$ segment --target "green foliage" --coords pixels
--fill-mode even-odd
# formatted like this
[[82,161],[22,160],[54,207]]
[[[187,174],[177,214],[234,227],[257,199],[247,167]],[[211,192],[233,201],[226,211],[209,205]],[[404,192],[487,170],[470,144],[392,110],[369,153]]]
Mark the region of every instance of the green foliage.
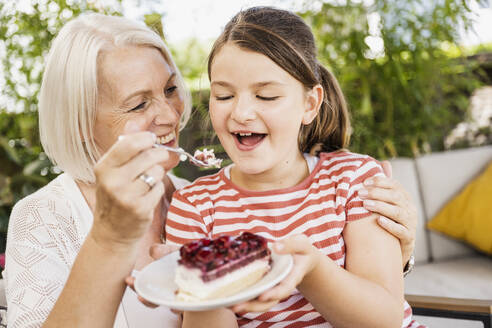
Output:
[[10,111],[37,111],[37,99],[42,77],[43,61],[49,50],[51,41],[59,30],[67,21],[84,12],[103,12],[113,14],[119,13],[110,8],[96,6],[96,2],[56,0],[43,1],[35,0],[30,2],[31,7],[23,11],[17,10],[17,1],[9,0],[0,3],[0,48],[4,48],[6,55],[2,59],[3,71],[5,86],[2,91],[4,96],[10,97],[12,108],[6,108]]
[[[422,152],[443,149],[445,136],[460,122],[466,118],[469,94],[482,84],[476,74],[476,65],[462,56],[462,49],[456,46],[460,26],[468,26],[470,22],[467,1],[445,0],[432,2],[418,1],[375,0],[373,5],[367,6],[358,1],[347,1],[346,5],[341,6],[324,3],[318,12],[307,11],[301,14],[312,27],[317,40],[320,60],[330,68],[338,79],[347,98],[352,114],[353,132],[351,150],[370,154],[378,158],[398,156],[415,156]],[[384,44],[377,53],[368,46],[372,42]],[[368,17],[380,21],[375,24],[369,24]]]
[[[177,66],[178,66],[189,88],[194,91],[198,91],[204,89],[208,89],[209,85],[207,73],[207,58],[209,50],[212,47],[194,38],[193,38],[175,45],[171,45],[170,49]],[[208,99],[204,100],[208,102]]]
[[0,253],[4,251],[8,221],[12,207],[19,200],[43,186],[56,176],[57,172],[45,155],[42,151],[39,141],[37,130],[37,112],[27,111],[19,114],[3,112],[0,112],[0,165],[1,169],[0,174]]

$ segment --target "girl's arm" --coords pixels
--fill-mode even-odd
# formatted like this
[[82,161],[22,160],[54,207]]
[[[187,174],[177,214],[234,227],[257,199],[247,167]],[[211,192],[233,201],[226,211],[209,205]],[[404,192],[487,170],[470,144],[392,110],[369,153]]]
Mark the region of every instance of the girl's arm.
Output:
[[378,226],[376,222],[376,214],[367,218],[348,223],[344,230],[346,253],[346,270],[313,247],[306,235],[297,235],[275,244],[275,248],[278,253],[291,253],[294,257],[294,267],[288,277],[277,286],[264,293],[256,300],[234,306],[234,312],[253,312],[266,311],[281,300],[289,296],[297,288],[310,302],[321,315],[335,327],[400,327],[403,319],[403,278],[401,270],[401,252],[398,240]]
[[364,189],[368,192],[365,194],[359,190],[359,197],[364,200],[364,206],[367,210],[381,215],[377,221],[379,225],[399,239],[400,243],[404,266],[406,265],[414,251],[416,236],[416,229],[418,222],[418,218],[417,209],[410,195],[397,180],[392,178],[392,169],[391,164],[387,161],[383,161],[381,164],[386,177],[372,177],[364,181]]
[[398,240],[378,226],[376,222],[376,215],[369,218],[348,223],[343,232],[346,248],[346,271],[328,258],[324,257],[319,261],[314,270],[307,274],[297,288],[330,323],[337,327],[401,327],[403,316],[403,278],[401,272],[401,252]]

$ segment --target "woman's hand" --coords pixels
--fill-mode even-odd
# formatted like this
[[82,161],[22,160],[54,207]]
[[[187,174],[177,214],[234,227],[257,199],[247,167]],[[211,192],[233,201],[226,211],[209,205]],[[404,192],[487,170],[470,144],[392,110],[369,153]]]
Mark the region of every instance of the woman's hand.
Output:
[[366,209],[381,215],[377,221],[379,225],[399,239],[402,251],[403,265],[408,262],[413,252],[415,246],[416,230],[418,220],[417,211],[407,191],[403,188],[399,182],[392,178],[392,168],[388,161],[382,162],[383,169],[387,177],[378,177],[367,179],[364,183],[366,194],[363,190],[359,190],[359,195],[364,201],[364,206]]
[[294,260],[294,264],[292,269],[288,276],[277,285],[260,295],[257,299],[236,305],[231,308],[235,313],[250,312],[263,312],[268,310],[284,299],[290,296],[307,275],[314,270],[320,259],[321,253],[312,245],[307,236],[303,235],[295,235],[275,243],[273,247],[276,252],[280,254],[291,254]]
[[[162,258],[166,255],[178,250],[179,246],[174,245],[158,244],[154,244],[149,250],[150,256],[155,260]],[[139,295],[138,294],[138,299],[146,306],[151,308],[155,308],[159,306],[158,305],[146,300]],[[135,291],[134,285],[135,277],[129,276],[125,278],[126,284]],[[173,311],[176,312],[180,313],[177,311]]]
[[[92,236],[97,243],[108,245],[112,247],[134,245],[141,237],[150,224],[156,205],[160,202],[164,192],[163,179],[164,169],[158,164],[168,159],[169,153],[162,149],[152,147],[155,141],[155,135],[147,131],[128,134],[120,137],[117,141],[102,157],[94,167],[96,178],[96,202],[93,228],[91,232]],[[151,177],[151,181],[144,182],[142,175]],[[127,123],[126,131],[131,129]]]

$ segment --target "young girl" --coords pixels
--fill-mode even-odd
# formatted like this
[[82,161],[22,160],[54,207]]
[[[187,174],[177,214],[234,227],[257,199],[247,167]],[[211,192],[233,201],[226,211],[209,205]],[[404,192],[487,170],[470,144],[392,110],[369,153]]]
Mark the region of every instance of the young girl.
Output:
[[226,26],[224,31],[215,43],[209,58],[208,70],[211,83],[210,114],[214,129],[233,163],[216,174],[198,179],[192,185],[174,193],[166,224],[166,237],[169,242],[181,244],[204,237],[213,238],[222,234],[237,235],[244,231],[251,231],[267,238],[279,253],[291,253],[294,258],[294,268],[285,280],[253,301],[237,305],[231,309],[184,313],[183,327],[332,327],[418,327],[417,323],[411,320],[411,309],[403,298],[402,258],[398,240],[377,225],[375,215],[365,209],[359,191],[367,178],[382,176],[382,170],[378,162],[368,156],[351,153],[345,150],[349,141],[350,127],[349,116],[343,95],[334,76],[317,61],[314,40],[311,30],[297,15],[287,11],[265,7],[255,7],[239,13]]

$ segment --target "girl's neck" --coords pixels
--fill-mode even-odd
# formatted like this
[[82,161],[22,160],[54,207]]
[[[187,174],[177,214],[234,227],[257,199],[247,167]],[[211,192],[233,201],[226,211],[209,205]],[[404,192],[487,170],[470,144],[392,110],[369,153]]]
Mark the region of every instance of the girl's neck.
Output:
[[247,174],[239,170],[235,165],[231,167],[230,175],[231,181],[242,188],[253,191],[265,191],[289,188],[297,185],[302,182],[305,178],[309,176],[309,169],[306,160],[300,151],[294,157],[289,160],[280,162],[278,165],[270,169],[257,174]]

